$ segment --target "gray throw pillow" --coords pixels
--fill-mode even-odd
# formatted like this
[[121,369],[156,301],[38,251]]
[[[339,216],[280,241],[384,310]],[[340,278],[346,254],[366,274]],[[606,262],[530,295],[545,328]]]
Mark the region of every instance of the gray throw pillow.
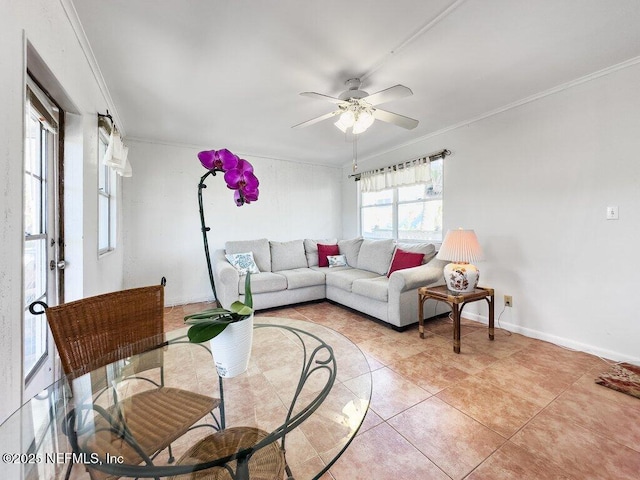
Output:
[[338,243],[340,254],[344,254],[346,256],[347,264],[352,267],[357,267],[358,255],[363,241],[362,237],[352,239],[348,240],[344,240],[338,241]]
[[282,242],[270,241],[272,269],[273,272],[298,268],[307,268],[307,259],[305,255],[304,245],[302,240],[293,240],[295,241]]
[[386,275],[389,270],[393,254],[395,250],[395,242],[392,238],[385,240],[363,240],[358,256],[357,268],[377,273],[381,275]]

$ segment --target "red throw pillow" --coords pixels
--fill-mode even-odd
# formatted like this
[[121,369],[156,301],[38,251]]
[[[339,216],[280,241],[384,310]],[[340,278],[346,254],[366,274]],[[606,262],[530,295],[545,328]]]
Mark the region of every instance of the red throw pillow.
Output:
[[327,256],[333,255],[337,255],[340,253],[338,244],[332,245],[318,244],[318,259],[319,267],[328,267],[329,263],[328,262]]
[[398,249],[396,249],[389,271],[387,276],[389,277],[394,271],[408,268],[420,266],[425,255],[421,253],[408,252]]

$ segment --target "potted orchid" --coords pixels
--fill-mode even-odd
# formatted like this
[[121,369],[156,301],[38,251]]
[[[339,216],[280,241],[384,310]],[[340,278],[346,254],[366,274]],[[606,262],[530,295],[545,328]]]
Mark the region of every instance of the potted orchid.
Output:
[[250,273],[247,273],[245,280],[245,302],[236,301],[232,303],[229,310],[219,307],[192,314],[184,317],[185,323],[191,325],[187,333],[190,341],[195,343],[199,343],[211,340],[219,335],[231,324],[248,319],[253,316],[253,305],[250,282]]
[[228,310],[222,307],[217,297],[208,245],[207,233],[210,229],[205,224],[202,190],[206,188],[205,181],[209,175],[214,176],[219,172],[224,173],[224,179],[228,188],[234,191],[234,201],[238,207],[257,201],[259,193],[259,182],[253,171],[253,166],[247,161],[240,158],[226,149],[203,151],[198,154],[199,161],[209,171],[201,177],[198,187],[198,196],[204,247],[210,281],[216,303],[215,308],[187,316],[183,320],[190,325],[188,332],[189,341],[197,343],[209,341],[218,373],[222,377],[232,377],[244,372],[247,368],[251,349],[253,330],[253,306],[250,273],[246,273],[244,303],[237,301],[233,302]]

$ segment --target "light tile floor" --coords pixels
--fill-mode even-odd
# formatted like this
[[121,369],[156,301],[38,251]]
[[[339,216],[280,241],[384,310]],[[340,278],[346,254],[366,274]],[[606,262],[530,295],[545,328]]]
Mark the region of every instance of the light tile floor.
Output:
[[[320,302],[260,312],[256,316],[272,316],[302,319],[319,323],[339,331],[356,343],[366,355],[372,369],[373,389],[370,410],[357,437],[324,478],[340,480],[509,479],[640,479],[640,400],[595,384],[594,379],[608,368],[608,363],[597,357],[497,329],[494,342],[488,340],[485,325],[463,319],[461,354],[452,352],[452,325],[448,317],[426,322],[426,338],[420,340],[416,326],[400,333],[373,321],[367,317],[329,302]],[[182,327],[184,315],[207,308],[211,304],[192,304],[166,309],[166,330]],[[355,391],[358,385],[346,385]]]

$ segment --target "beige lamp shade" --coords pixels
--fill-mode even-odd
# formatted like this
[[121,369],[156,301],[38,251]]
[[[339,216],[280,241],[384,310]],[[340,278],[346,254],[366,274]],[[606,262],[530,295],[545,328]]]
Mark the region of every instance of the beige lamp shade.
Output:
[[479,270],[470,263],[483,260],[483,253],[474,230],[456,229],[458,230],[449,230],[446,235],[437,255],[438,259],[453,261],[444,267],[444,275],[449,291],[464,293],[472,292],[477,286],[479,279]]

